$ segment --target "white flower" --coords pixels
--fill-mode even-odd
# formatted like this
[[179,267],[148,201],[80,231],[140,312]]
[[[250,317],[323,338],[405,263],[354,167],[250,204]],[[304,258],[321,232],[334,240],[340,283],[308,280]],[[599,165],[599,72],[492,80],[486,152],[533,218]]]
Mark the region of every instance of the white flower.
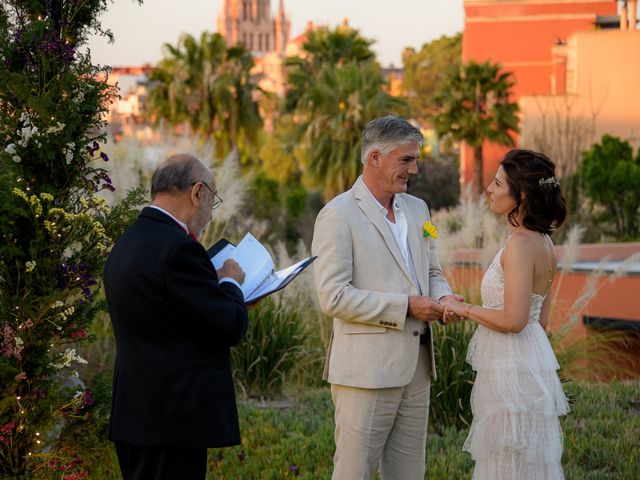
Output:
[[19,337],[16,336],[15,339],[15,343],[17,347],[20,347],[24,345],[24,341]]
[[26,264],[26,271],[27,273],[32,271],[35,269],[36,265],[36,261],[27,261]]
[[59,370],[60,370],[71,365],[72,361],[81,364],[87,364],[88,362],[77,354],[75,349],[68,348],[61,356],[59,363],[52,363],[49,365]]
[[78,90],[78,91],[74,97],[73,99],[74,103],[78,104],[82,102],[84,100],[85,94],[82,90]]
[[14,155],[12,158],[12,160],[16,163],[20,163],[21,161],[21,157],[17,156],[19,155]]
[[11,143],[5,147],[5,152],[10,155],[15,155],[16,153],[16,148],[15,144]]
[[65,126],[63,123],[59,122],[56,122],[58,123],[54,126],[49,127],[46,132],[47,134],[57,133],[63,130]]
[[51,305],[52,308],[56,308],[64,306],[64,303],[61,301],[59,300],[55,302]]
[[18,143],[20,146],[25,147],[27,146],[31,138],[39,133],[38,127],[34,126],[30,127],[31,126],[25,126],[17,133],[21,139]]
[[67,148],[63,150],[63,152],[65,156],[66,163],[69,164],[73,161],[74,155],[75,144],[74,142],[70,142],[67,144]]

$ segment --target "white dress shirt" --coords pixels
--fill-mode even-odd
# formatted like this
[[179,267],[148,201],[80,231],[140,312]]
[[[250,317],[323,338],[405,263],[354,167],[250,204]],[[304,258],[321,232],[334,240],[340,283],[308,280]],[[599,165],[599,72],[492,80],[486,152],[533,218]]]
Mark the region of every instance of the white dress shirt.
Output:
[[414,264],[408,245],[408,225],[406,216],[399,207],[396,201],[395,194],[392,200],[392,205],[395,218],[395,224],[388,219],[388,209],[378,201],[365,184],[365,187],[378,206],[386,221],[399,248],[405,262],[411,274],[412,280],[420,293],[421,291]]

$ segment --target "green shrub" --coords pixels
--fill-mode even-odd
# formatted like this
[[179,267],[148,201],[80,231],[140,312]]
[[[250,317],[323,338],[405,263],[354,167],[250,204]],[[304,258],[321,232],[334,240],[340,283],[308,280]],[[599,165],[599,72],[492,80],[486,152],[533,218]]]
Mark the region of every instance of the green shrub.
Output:
[[459,430],[469,426],[471,421],[470,396],[474,375],[470,365],[466,361],[466,355],[468,344],[476,328],[475,324],[471,322],[460,322],[443,327],[434,327],[434,345],[437,376],[437,380],[432,384],[429,420],[430,428],[434,431],[440,433],[451,427]]
[[231,353],[234,378],[237,386],[245,396],[256,397],[271,397],[281,392],[286,380],[299,365],[304,362],[308,352],[305,347],[306,335],[300,312],[287,308],[283,302],[269,298],[264,300],[249,312],[250,320],[246,336],[239,345],[232,349]]

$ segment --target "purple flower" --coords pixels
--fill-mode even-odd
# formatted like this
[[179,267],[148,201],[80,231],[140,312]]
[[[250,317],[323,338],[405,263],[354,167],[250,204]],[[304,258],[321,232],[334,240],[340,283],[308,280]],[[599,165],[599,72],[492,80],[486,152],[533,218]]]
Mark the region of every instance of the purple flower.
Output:
[[101,148],[100,147],[97,141],[93,140],[92,145],[87,145],[87,147],[86,148],[90,156],[93,156],[95,152],[99,150]]
[[110,161],[109,160],[109,158],[106,153],[102,152],[100,154],[101,159],[106,162]]
[[86,264],[80,263],[82,264],[74,265],[62,264],[58,266],[57,272],[58,276],[58,288],[62,290],[71,287],[71,288],[79,286],[83,295],[89,302],[93,302],[93,297],[91,295],[91,287],[97,284],[96,280],[92,276]]

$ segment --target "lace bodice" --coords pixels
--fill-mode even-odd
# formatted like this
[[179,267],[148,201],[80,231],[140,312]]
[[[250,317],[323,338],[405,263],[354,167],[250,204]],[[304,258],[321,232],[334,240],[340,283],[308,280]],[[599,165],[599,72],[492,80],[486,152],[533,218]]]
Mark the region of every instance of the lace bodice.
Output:
[[[504,273],[500,261],[504,246],[497,253],[487,270],[481,282],[481,294],[483,306],[487,308],[500,309],[504,308]],[[532,293],[532,298],[529,316],[529,323],[539,321],[542,305],[545,297],[536,293]]]

